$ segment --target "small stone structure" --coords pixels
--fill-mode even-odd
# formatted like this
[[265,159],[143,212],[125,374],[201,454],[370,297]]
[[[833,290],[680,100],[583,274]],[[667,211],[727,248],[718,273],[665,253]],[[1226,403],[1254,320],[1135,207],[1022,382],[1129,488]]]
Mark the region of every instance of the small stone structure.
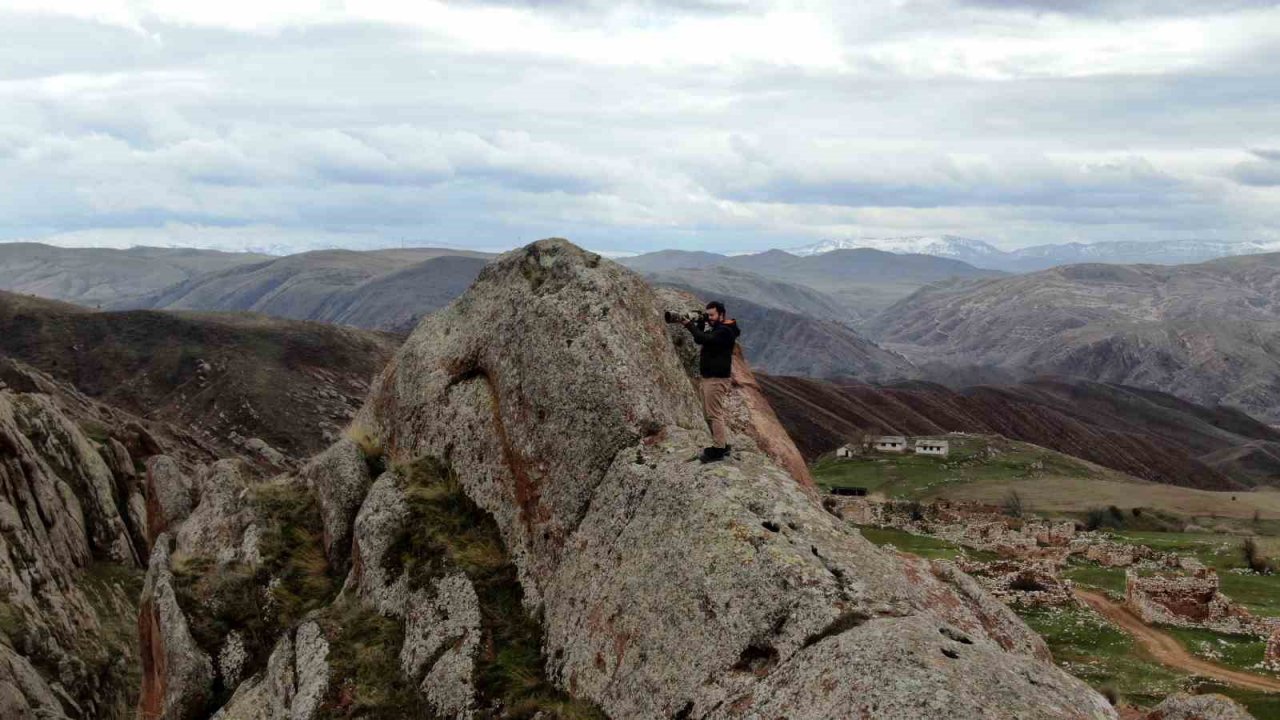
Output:
[[1070,606],[1076,603],[1072,590],[1073,584],[1059,576],[1057,563],[1049,560],[1002,560],[991,562],[983,562],[961,559],[956,562],[959,568],[976,579],[983,587],[1007,604],[1029,608]]
[[854,444],[847,444],[842,446],[836,450],[835,454],[837,458],[849,458],[859,454],[858,449]]
[[1274,672],[1280,673],[1280,624],[1273,624],[1272,631],[1268,638],[1263,663],[1264,667]]
[[1225,633],[1263,635],[1268,635],[1272,627],[1266,620],[1254,618],[1246,608],[1236,604],[1219,590],[1220,586],[1217,572],[1210,568],[1202,568],[1190,574],[1160,573],[1148,576],[1139,576],[1133,569],[1126,572],[1125,605],[1147,624],[1159,623],[1177,626],[1203,628]]
[[1158,553],[1148,546],[1130,543],[1124,543],[1088,538],[1082,538],[1079,548],[1086,559],[1095,562],[1104,567],[1129,567],[1140,561],[1154,559]]
[[880,436],[872,439],[872,445],[873,449],[880,452],[899,453],[905,453],[908,448],[907,439],[903,436]]
[[871,497],[845,497],[829,496],[823,501],[829,511],[854,524],[890,527],[914,533],[935,536],[971,549],[993,552],[1005,558],[1051,560],[1057,563],[1065,562],[1076,535],[1075,525],[1072,521],[1025,520],[1008,517],[988,506],[970,502],[942,500],[930,503],[882,499]]
[[947,457],[949,453],[949,442],[945,440],[923,439],[916,439],[914,448],[915,454]]

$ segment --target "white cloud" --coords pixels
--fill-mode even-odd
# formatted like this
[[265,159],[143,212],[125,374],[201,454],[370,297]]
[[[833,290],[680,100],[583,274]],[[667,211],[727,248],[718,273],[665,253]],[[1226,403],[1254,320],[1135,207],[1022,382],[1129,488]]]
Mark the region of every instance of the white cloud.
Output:
[[1080,7],[1069,13],[939,0],[904,0],[893,4],[688,0],[637,3],[571,2],[374,3],[0,2],[0,20],[22,27],[0,59],[0,239],[52,237],[59,241],[126,242],[129,237],[241,247],[394,244],[403,238],[502,247],[543,235],[566,235],[607,252],[673,245],[736,249],[848,234],[956,233],[983,236],[1006,246],[1072,239],[1274,236],[1279,228],[1276,163],[1264,151],[1280,146],[1270,99],[1280,87],[1280,10],[1250,4],[1194,15],[1163,12],[1132,2],[1123,13]]

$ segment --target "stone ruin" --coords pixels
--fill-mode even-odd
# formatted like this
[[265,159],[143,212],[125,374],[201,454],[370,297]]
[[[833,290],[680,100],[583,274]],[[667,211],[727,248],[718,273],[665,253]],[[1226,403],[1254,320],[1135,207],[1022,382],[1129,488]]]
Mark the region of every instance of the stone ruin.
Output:
[[1105,567],[1117,568],[1138,566],[1150,569],[1167,569],[1195,572],[1205,567],[1197,558],[1157,550],[1140,544],[1118,542],[1099,532],[1079,532],[1072,520],[1027,519],[1010,517],[991,506],[973,502],[942,500],[929,503],[861,497],[828,496],[824,502],[829,511],[851,523],[891,528],[941,538],[973,550],[986,551],[1011,559],[1046,560],[1062,565],[1071,556],[1077,556]]
[[1274,624],[1267,641],[1263,664],[1265,668],[1274,672],[1280,673],[1280,624]]
[[999,554],[1002,560],[984,562],[962,557],[956,563],[959,568],[972,576],[986,589],[1006,604],[1024,607],[1043,607],[1069,605],[1075,603],[1071,582],[1060,577],[1059,570],[1064,565],[1077,530],[1072,521],[1022,520],[992,512],[985,506],[969,503],[942,501],[929,504],[897,500],[883,501],[862,497],[829,497],[824,501],[828,510],[850,523],[886,527],[946,539],[964,548]]
[[995,553],[1004,558],[1050,560],[1059,564],[1065,560],[1077,535],[1074,522],[1068,521],[1011,518],[981,504],[946,500],[929,503],[900,500],[880,500],[864,497],[843,497],[829,496],[825,501],[827,509],[843,519],[854,524],[886,527],[942,538],[970,549]]
[[973,577],[987,590],[1007,604],[1025,608],[1056,607],[1072,605],[1076,602],[1072,591],[1073,583],[1060,577],[1057,563],[1044,560],[1000,560],[992,562],[982,562],[962,559],[956,562],[959,568]]
[[1213,569],[1201,568],[1189,574],[1160,573],[1143,577],[1133,570],[1126,571],[1125,605],[1146,623],[1202,628],[1230,634],[1245,634],[1267,636],[1273,629],[1268,621],[1254,617],[1246,608],[1235,603],[1220,591],[1219,577]]
[[1174,569],[1193,572],[1203,569],[1204,565],[1196,558],[1175,553],[1159,551],[1145,545],[1112,541],[1104,535],[1090,532],[1080,534],[1071,544],[1071,554],[1081,556],[1104,567],[1116,568],[1140,565],[1145,567]]

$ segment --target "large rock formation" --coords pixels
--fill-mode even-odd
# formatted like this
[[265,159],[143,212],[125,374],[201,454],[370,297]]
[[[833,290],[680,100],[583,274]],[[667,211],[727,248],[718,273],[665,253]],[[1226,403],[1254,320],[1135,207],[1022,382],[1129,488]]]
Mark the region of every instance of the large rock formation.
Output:
[[[1115,717],[1104,698],[1049,663],[1046,645],[1011,613],[955,567],[880,551],[814,502],[806,487],[775,461],[792,453],[775,434],[760,443],[739,424],[733,430],[734,459],[705,466],[692,460],[709,436],[690,376],[662,323],[660,302],[637,275],[561,240],[546,240],[506,254],[485,268],[475,285],[453,304],[422,322],[377,381],[356,421],[379,439],[393,466],[433,455],[452,468],[467,495],[493,516],[519,573],[526,609],[543,620],[546,670],[569,693],[593,701],[612,717]],[[353,572],[370,578],[360,526],[384,481],[378,480],[357,523]],[[382,505],[395,517],[395,498],[385,497]]]
[[16,390],[43,386],[47,379],[6,364],[5,382],[0,383],[0,717],[123,717],[130,703],[129,670],[135,656],[128,620],[134,611],[138,559],[146,550],[134,495],[136,476],[132,458],[122,442],[106,435],[92,438],[52,394]]

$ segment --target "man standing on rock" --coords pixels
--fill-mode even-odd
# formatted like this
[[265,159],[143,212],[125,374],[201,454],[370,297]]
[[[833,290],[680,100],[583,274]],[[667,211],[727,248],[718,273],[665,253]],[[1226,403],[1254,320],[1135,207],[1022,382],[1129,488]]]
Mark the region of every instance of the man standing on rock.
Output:
[[685,320],[683,324],[691,333],[695,342],[701,347],[699,367],[701,376],[700,389],[704,407],[712,433],[714,445],[703,450],[700,460],[705,463],[722,460],[728,455],[730,448],[727,442],[726,408],[725,403],[730,387],[733,351],[740,332],[735,320],[726,318],[724,303],[713,300],[706,305],[705,320]]

